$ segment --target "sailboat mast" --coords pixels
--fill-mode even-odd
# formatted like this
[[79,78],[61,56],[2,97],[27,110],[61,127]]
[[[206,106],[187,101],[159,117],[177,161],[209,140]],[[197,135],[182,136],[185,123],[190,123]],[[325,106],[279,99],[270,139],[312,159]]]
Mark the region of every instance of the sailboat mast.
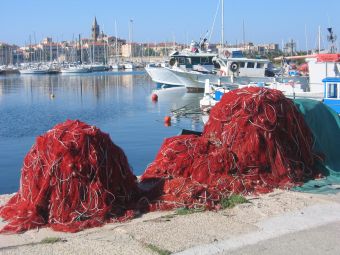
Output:
[[308,43],[307,30],[307,26],[305,23],[305,41],[306,53],[308,56]]
[[51,36],[50,49],[50,62],[54,61],[53,60],[52,51],[52,38]]
[[244,18],[243,20],[243,25],[242,23],[243,33],[243,49],[245,46],[245,29]]
[[224,47],[224,0],[222,0],[221,9],[221,49],[225,48]]
[[94,50],[95,44],[94,46],[95,42],[93,42],[92,47],[92,64],[94,64],[94,54],[95,54]]
[[321,47],[321,28],[319,25],[318,30],[318,52],[320,55]]
[[131,47],[131,52],[132,60],[134,56],[133,43],[133,19],[130,19],[131,29],[131,35],[130,33],[131,39],[130,38]]
[[30,43],[29,48],[29,54],[30,64],[32,62],[32,58],[31,49],[32,45],[31,47],[31,35],[29,35],[29,39]]
[[56,54],[58,64],[59,62],[59,41],[57,36],[57,46],[56,44],[57,48],[57,54],[56,52],[57,56]]
[[83,59],[82,54],[82,45],[81,36],[79,33],[79,41],[80,55],[80,63],[81,65],[83,61],[81,60]]
[[118,46],[117,31],[117,24],[115,19],[115,42],[116,50],[115,48],[116,61],[117,63],[118,53]]

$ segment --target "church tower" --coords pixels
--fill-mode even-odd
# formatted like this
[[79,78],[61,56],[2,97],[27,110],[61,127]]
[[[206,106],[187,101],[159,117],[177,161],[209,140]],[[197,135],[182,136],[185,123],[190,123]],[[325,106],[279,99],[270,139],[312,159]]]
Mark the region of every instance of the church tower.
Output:
[[99,25],[97,23],[96,17],[95,17],[92,27],[92,39],[93,41],[97,41],[98,35],[99,37]]

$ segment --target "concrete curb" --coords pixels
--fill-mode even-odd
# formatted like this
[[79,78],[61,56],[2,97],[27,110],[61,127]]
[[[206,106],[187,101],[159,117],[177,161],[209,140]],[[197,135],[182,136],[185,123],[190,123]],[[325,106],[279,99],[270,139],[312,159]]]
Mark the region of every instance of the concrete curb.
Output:
[[232,238],[215,242],[209,244],[196,246],[175,254],[181,255],[214,254],[235,250],[245,246],[250,245],[287,234],[296,232],[328,224],[332,222],[340,221],[340,203],[328,203],[326,204],[319,204],[308,207],[298,211],[288,213],[261,221],[256,224],[259,228],[259,230]]

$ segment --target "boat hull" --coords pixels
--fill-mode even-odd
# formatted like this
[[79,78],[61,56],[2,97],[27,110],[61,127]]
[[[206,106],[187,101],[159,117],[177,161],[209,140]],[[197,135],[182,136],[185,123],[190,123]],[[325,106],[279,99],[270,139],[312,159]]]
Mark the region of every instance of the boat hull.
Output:
[[124,63],[124,69],[131,70],[135,69],[135,68],[134,64],[130,63],[126,63],[125,65]]
[[90,70],[86,68],[81,68],[77,69],[62,69],[61,72],[63,74],[71,74],[82,73],[86,73],[90,72]]
[[20,74],[47,74],[50,72],[47,70],[31,70],[27,69],[29,70],[20,70]]
[[19,72],[19,70],[17,69],[3,69],[5,70],[0,70],[0,74],[5,75],[14,74],[18,74]]
[[159,84],[163,84],[175,86],[184,86],[184,84],[179,77],[168,68],[158,67],[146,67],[145,69],[146,71],[154,82]]
[[108,71],[110,69],[109,66],[101,65],[92,65],[91,68],[90,68],[92,72],[99,72]]
[[300,87],[304,91],[309,91],[308,82],[308,77],[304,76],[290,77],[279,78],[269,77],[254,77],[240,76],[231,78],[230,76],[222,76],[215,74],[208,74],[196,72],[171,69],[168,70],[173,73],[173,75],[177,77],[184,86],[190,91],[200,90],[204,90],[206,80],[209,79],[209,82],[214,85],[227,84],[233,83],[239,85],[248,85],[251,83],[263,83],[267,84],[280,83],[294,83]]

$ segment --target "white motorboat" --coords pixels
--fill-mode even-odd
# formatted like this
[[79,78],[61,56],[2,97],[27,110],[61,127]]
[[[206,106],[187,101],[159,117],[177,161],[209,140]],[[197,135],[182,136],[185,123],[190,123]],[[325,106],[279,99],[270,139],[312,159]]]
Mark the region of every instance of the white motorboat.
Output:
[[171,69],[167,67],[156,67],[150,66],[152,67],[145,67],[145,69],[146,71],[155,83],[173,86],[181,86],[183,87],[184,85],[182,81],[177,75],[172,72],[171,73]]
[[[204,89],[205,80],[209,79],[211,83],[217,85],[223,83],[235,83],[243,85],[247,85],[252,82],[260,82],[271,83],[276,81],[274,74],[271,70],[271,62],[267,59],[252,59],[243,57],[242,52],[238,51],[232,52],[229,58],[219,57],[216,53],[205,52],[204,48],[200,51],[197,44],[192,43],[191,50],[185,50],[181,52],[176,52],[171,55],[169,67],[161,67],[147,66],[145,69],[155,83],[180,86],[184,86],[190,91],[203,91]],[[289,79],[298,79],[307,86],[308,82],[307,77],[295,77]]]
[[170,58],[169,65],[154,66],[150,65],[144,68],[155,83],[177,86],[184,86],[189,82],[185,80],[186,79],[177,73],[189,72],[192,71],[202,73],[209,73],[213,70],[214,66],[212,59],[217,56],[217,53],[211,53],[205,49],[205,41],[203,41],[199,44],[195,42],[191,42],[190,48],[184,50],[180,52],[176,51],[170,54]]

